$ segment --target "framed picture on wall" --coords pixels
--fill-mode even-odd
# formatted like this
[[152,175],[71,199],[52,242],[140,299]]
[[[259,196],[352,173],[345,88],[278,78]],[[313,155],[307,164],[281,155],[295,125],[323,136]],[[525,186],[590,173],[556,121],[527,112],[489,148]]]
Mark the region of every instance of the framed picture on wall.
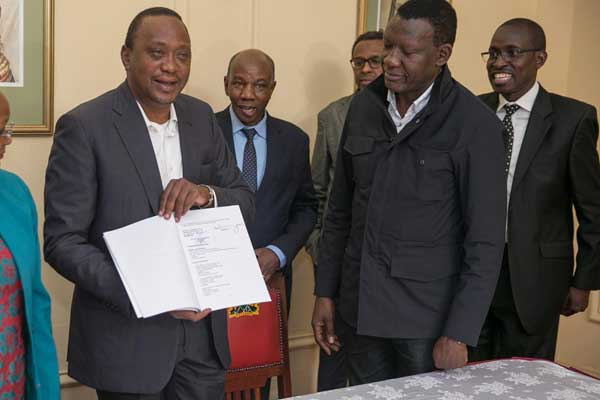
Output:
[[51,134],[53,121],[53,22],[54,0],[1,0],[0,5],[0,91],[4,93],[10,102],[11,108],[10,122],[14,124],[13,133],[19,135]]
[[405,0],[358,0],[358,10],[357,33],[358,34],[368,31],[384,30],[387,23],[395,13],[397,9]]

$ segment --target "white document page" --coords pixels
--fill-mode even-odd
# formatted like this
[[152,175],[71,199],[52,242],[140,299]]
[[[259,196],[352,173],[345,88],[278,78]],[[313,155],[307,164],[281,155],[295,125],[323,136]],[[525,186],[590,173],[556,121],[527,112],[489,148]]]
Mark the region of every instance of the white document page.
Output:
[[200,308],[179,239],[178,231],[174,218],[167,220],[161,217],[155,216],[113,231],[105,232],[103,236],[126,288],[131,301],[138,317],[148,317],[168,311],[181,309]]
[[202,308],[209,308],[215,310],[252,303],[266,302],[270,300],[240,209],[238,205],[191,211],[182,218],[178,226],[183,249],[189,265],[192,278]]

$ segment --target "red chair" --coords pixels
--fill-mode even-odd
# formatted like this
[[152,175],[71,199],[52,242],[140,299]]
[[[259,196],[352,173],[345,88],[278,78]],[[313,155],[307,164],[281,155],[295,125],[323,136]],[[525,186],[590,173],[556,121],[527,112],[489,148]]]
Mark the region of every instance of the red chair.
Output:
[[232,362],[226,375],[225,384],[226,400],[241,400],[260,399],[260,388],[264,386],[270,377],[277,377],[278,398],[291,397],[291,384],[287,324],[287,311],[284,278],[281,273],[276,273],[269,283],[269,291],[272,301],[268,303],[261,303],[231,308],[227,310],[228,335]]

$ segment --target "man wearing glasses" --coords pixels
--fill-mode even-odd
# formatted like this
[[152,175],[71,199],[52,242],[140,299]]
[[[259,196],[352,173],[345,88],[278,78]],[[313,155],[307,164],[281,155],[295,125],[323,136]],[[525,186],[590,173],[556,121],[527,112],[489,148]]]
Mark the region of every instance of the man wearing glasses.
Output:
[[[319,209],[317,223],[306,244],[306,249],[312,258],[316,271],[317,265],[317,246],[321,231],[324,214],[328,200],[330,188],[333,178],[335,162],[343,126],[353,94],[341,98],[331,103],[319,112],[316,140],[313,152],[311,167],[314,186],[319,202]],[[352,47],[352,57],[350,61],[354,75],[354,80],[357,90],[363,89],[382,74],[383,31],[368,31],[358,36]],[[328,355],[321,349],[320,354],[317,390],[322,391],[345,387],[347,383],[347,376],[345,362],[345,350],[341,349]]]
[[[586,310],[590,291],[600,288],[600,170],[596,148],[598,125],[595,107],[578,101],[547,92],[536,80],[537,72],[547,61],[545,33],[536,22],[519,17],[503,23],[494,34],[488,51],[482,54],[494,92],[482,95],[481,99],[494,111],[505,126],[505,164],[508,206],[504,254],[502,268],[493,301],[476,348],[470,348],[469,361],[518,356],[554,359],[560,313],[567,316]],[[577,237],[578,244],[577,267],[573,274],[573,205],[579,222]]]

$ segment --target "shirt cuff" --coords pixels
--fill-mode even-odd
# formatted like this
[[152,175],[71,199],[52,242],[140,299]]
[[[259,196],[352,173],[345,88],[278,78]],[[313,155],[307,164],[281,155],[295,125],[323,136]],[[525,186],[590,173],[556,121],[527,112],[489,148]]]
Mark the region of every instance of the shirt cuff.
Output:
[[272,245],[269,245],[265,247],[271,250],[275,253],[279,260],[280,265],[279,266],[280,269],[286,266],[286,257],[284,253],[276,246]]

